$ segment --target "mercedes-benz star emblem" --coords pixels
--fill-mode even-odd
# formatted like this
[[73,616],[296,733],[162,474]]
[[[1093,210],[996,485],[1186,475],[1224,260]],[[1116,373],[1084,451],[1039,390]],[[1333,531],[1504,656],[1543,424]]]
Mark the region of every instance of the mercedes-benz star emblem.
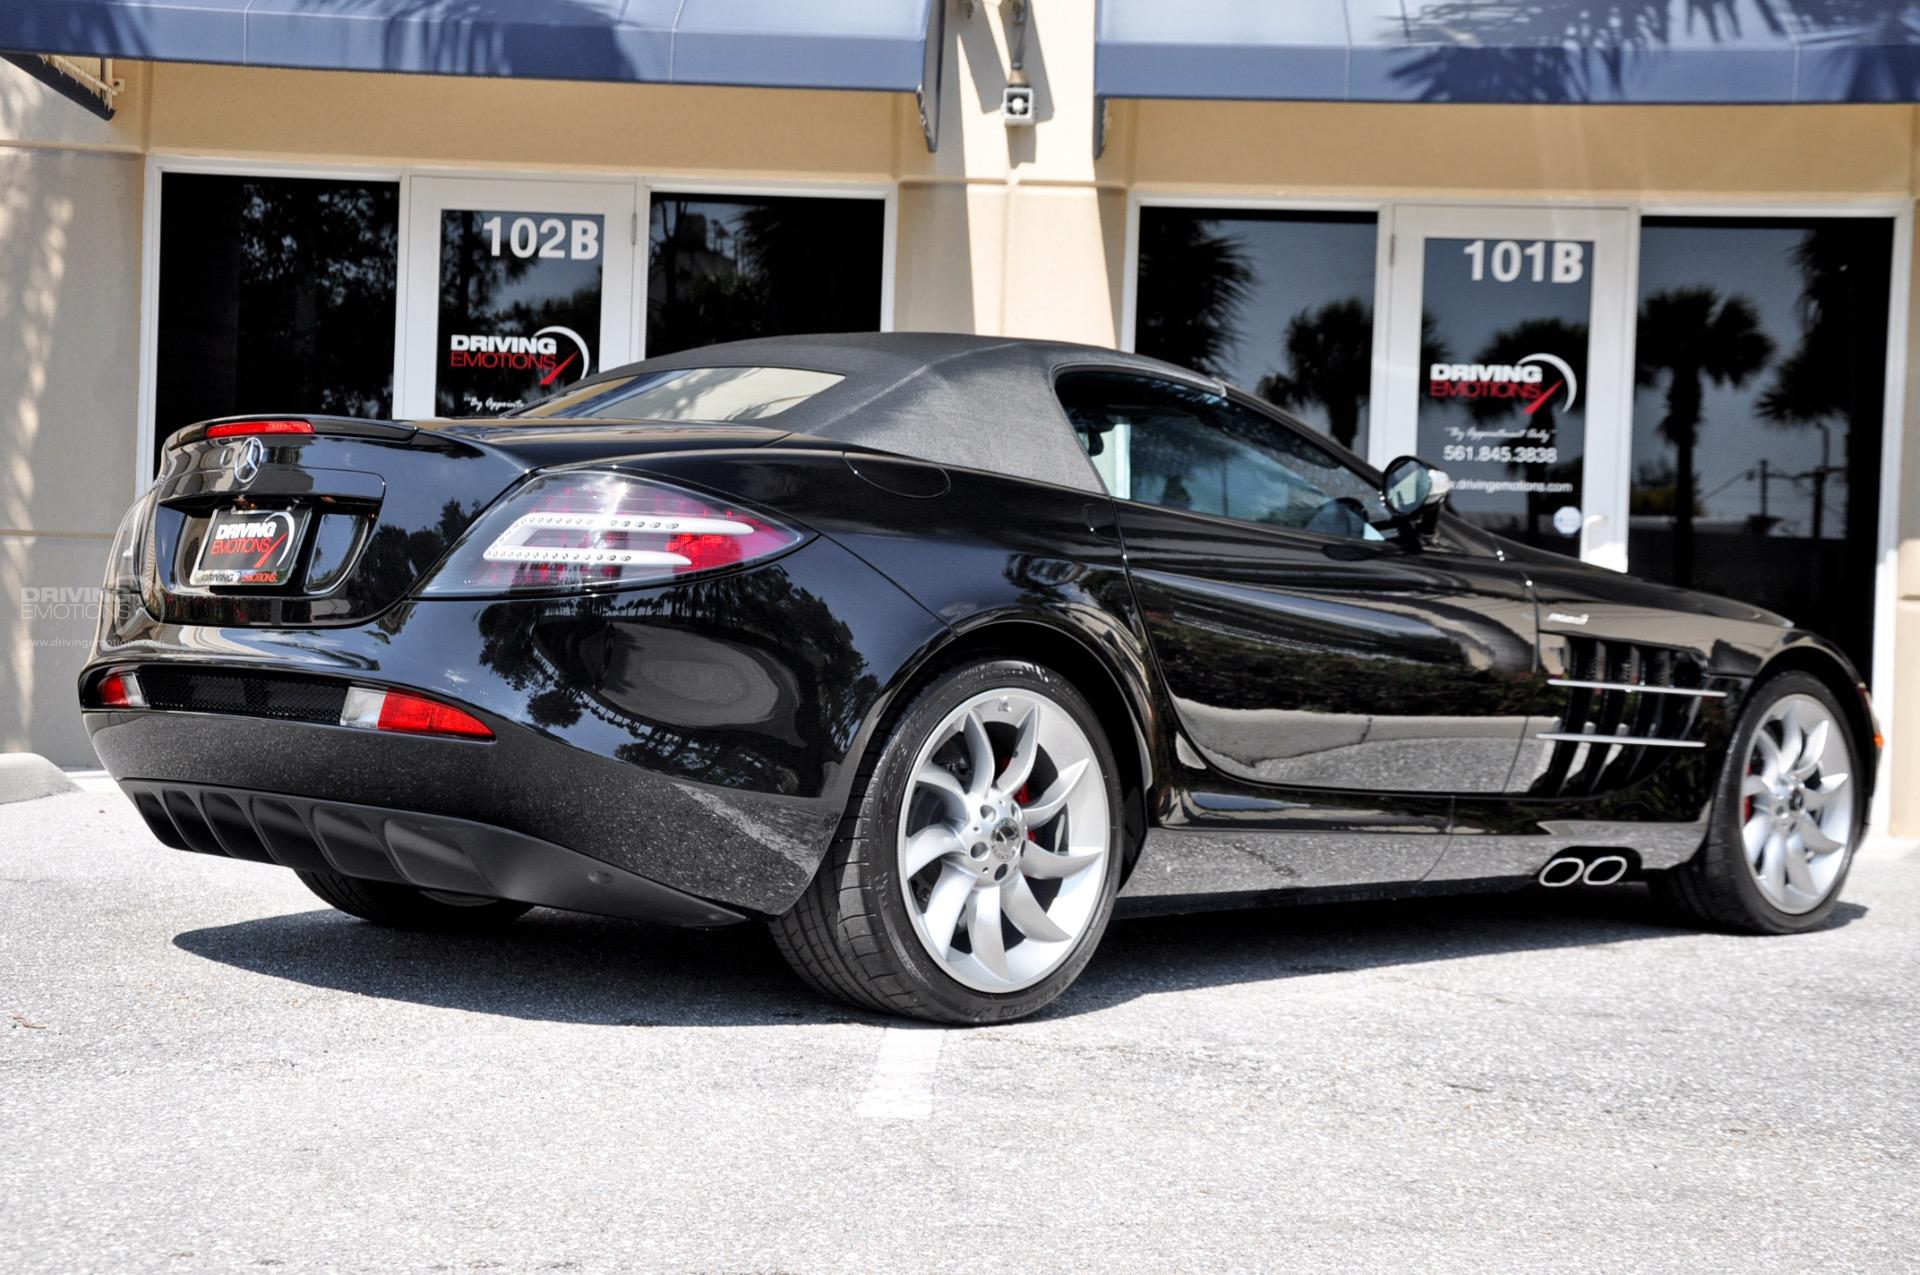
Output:
[[257,476],[266,459],[266,449],[258,437],[249,437],[237,448],[229,469],[236,483],[243,487],[249,485]]

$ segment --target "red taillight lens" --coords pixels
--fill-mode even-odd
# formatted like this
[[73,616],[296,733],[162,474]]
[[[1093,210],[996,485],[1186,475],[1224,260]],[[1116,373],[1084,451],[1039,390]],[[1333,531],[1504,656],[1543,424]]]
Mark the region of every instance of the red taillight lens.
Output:
[[119,709],[146,708],[146,703],[136,677],[130,670],[117,670],[106,675],[97,685],[96,692],[101,707]]
[[354,687],[349,690],[341,716],[341,725],[386,732],[446,736],[471,739],[493,739],[493,733],[485,724],[464,711],[428,698],[401,691]]
[[630,586],[661,582],[763,559],[804,542],[805,534],[724,500],[617,473],[581,471],[537,478],[478,519],[423,591],[428,594],[492,594]]
[[205,434],[207,438],[223,438],[248,435],[275,434],[310,434],[314,432],[312,424],[304,420],[284,420],[229,422],[210,426]]

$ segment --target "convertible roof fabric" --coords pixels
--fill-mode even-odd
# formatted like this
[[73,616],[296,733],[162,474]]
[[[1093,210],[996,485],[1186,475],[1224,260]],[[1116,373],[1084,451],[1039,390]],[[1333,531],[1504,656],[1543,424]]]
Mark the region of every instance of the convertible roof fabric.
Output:
[[594,380],[679,368],[755,366],[798,368],[839,374],[845,379],[769,421],[793,432],[958,467],[985,470],[1100,494],[1105,491],[1052,390],[1056,374],[1074,368],[1133,370],[1223,393],[1223,385],[1159,360],[1102,348],[1064,343],[940,333],[865,333],[769,338],[697,348],[602,372]]

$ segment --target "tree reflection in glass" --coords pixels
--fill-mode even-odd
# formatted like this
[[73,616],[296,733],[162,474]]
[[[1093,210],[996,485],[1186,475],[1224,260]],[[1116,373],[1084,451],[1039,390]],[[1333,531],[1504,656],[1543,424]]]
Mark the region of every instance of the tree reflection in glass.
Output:
[[260,410],[386,417],[392,410],[399,193],[397,183],[171,172],[162,175],[156,376],[156,449],[180,427],[208,418]]
[[657,195],[651,203],[646,353],[655,356],[725,341],[798,333],[876,331],[880,322],[884,202],[876,199],[800,197],[728,197]]
[[1250,389],[1287,408],[1341,444],[1364,451],[1372,367],[1376,218],[1371,214],[1148,207],[1141,210],[1135,349]]
[[1750,601],[1815,627],[1842,644],[1864,673],[1870,668],[1885,387],[1892,225],[1887,218],[1648,218],[1643,221],[1629,560],[1633,572]]

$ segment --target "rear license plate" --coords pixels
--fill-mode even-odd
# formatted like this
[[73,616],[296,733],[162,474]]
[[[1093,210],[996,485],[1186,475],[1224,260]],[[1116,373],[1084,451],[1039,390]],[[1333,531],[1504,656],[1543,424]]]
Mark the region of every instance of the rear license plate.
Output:
[[226,509],[214,513],[189,579],[193,587],[220,586],[272,587],[286,584],[292,576],[296,554],[310,512],[306,510],[254,510]]

